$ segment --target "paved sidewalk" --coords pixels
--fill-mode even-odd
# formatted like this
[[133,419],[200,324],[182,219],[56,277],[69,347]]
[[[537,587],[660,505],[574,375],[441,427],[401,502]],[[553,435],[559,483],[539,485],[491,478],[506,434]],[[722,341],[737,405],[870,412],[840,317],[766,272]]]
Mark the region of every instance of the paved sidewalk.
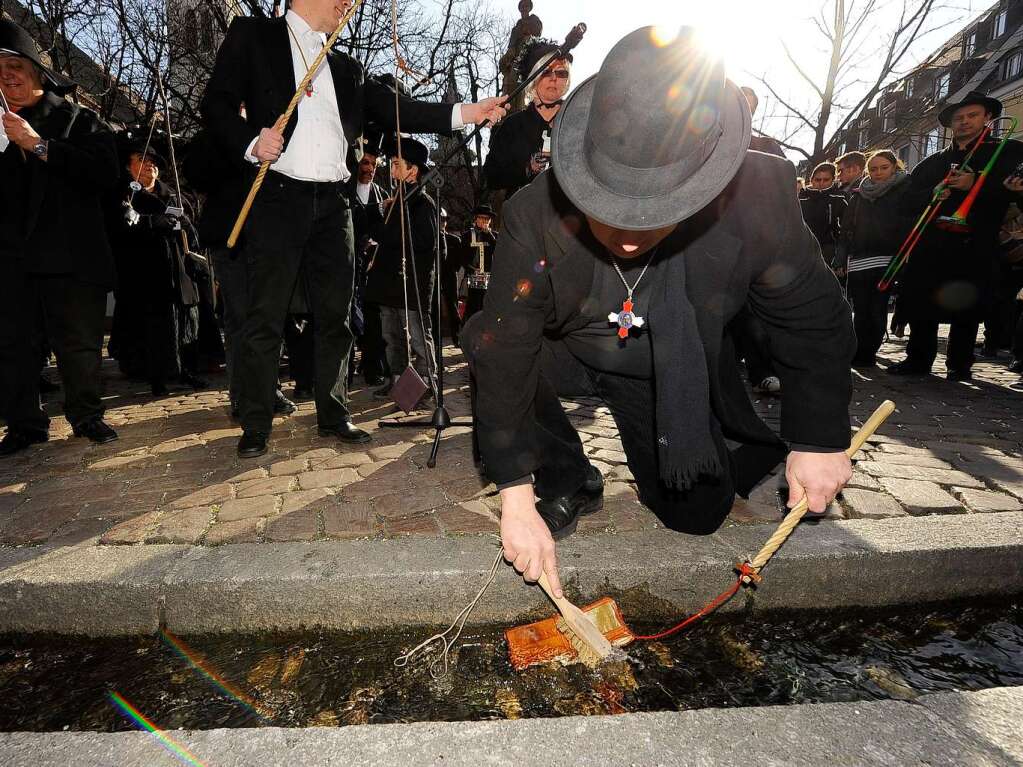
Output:
[[[473,466],[468,428],[446,431],[437,468],[426,469],[432,431],[380,428],[378,420],[392,416],[394,407],[373,400],[365,386],[352,392],[356,421],[374,435],[372,444],[355,449],[316,435],[313,403],[302,403],[296,415],[275,420],[270,452],[260,459],[240,461],[234,451],[240,428],[229,418],[223,377],[214,377],[212,390],[153,399],[146,386],[125,381],[107,360],[108,418],[122,439],[102,447],[72,437],[65,419],[55,416],[50,442],[0,462],[0,546],[63,544],[67,545],[181,543],[201,545],[400,536],[435,536],[496,533],[498,500],[493,487],[484,485]],[[880,369],[854,372],[853,427],[862,422],[884,398],[894,399],[899,409],[860,456],[852,482],[826,515],[828,519],[1013,511],[1023,509],[1023,463],[1019,425],[1023,409],[1023,389],[1004,361],[978,363],[974,383],[948,383],[940,357],[933,377],[908,379],[891,377]],[[591,400],[568,402],[590,457],[607,479],[605,510],[580,521],[580,534],[656,528],[656,519],[639,505],[614,424],[606,409]],[[781,477],[775,475],[755,490],[749,501],[738,500],[731,514],[731,524],[771,522],[782,518]],[[460,353],[448,348],[447,406],[453,417],[468,415],[467,370]],[[771,426],[778,426],[779,399],[759,398],[756,405]],[[882,352],[886,362],[901,358],[904,341],[895,339]],[[48,409],[59,414],[59,392]]]

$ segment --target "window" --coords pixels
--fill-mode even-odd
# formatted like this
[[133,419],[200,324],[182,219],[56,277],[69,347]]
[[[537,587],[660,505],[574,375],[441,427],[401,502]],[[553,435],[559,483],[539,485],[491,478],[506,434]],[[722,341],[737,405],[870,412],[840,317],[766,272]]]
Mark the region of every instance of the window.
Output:
[[1003,79],[1008,80],[1017,77],[1023,69],[1023,51],[1016,51],[1007,58],[1003,68]]
[[924,136],[924,141],[923,156],[925,157],[935,153],[941,149],[944,135],[944,131],[941,127],[937,127]]
[[910,145],[908,144],[899,149],[897,155],[904,165],[908,165],[910,157]]
[[912,78],[908,78],[906,81],[905,93],[907,98],[912,98],[914,93],[914,81]]
[[885,107],[883,112],[882,129],[883,133],[890,133],[896,129],[896,123],[894,115],[896,104],[892,103]]
[[858,137],[858,145],[861,150],[865,147],[867,147],[869,142],[868,143],[869,134],[867,130],[860,130]]
[[1006,30],[1008,10],[1002,10],[997,15],[994,21],[993,30],[993,38],[996,39],[1004,34]]
[[973,31],[966,38],[964,49],[964,57],[970,57],[976,52],[977,42],[977,32]]
[[939,101],[947,97],[949,92],[950,82],[951,77],[950,73],[944,73],[936,78],[934,89],[934,100]]

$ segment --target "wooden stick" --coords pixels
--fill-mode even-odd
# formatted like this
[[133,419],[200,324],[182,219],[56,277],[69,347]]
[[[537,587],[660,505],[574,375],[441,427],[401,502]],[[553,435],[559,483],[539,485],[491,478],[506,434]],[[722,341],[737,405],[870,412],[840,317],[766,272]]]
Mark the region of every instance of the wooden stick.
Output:
[[[788,513],[775,532],[768,540],[750,564],[758,573],[762,569],[790,535],[808,510],[807,500],[805,494],[803,499]],[[851,458],[860,450],[866,441],[894,411],[895,405],[891,400],[885,400],[875,411],[868,420],[856,433],[853,437],[850,445],[845,452]],[[749,583],[752,579],[747,575],[742,581]]]
[[[354,0],[353,5],[341,19],[335,30],[328,38],[299,84],[287,108],[273,126],[274,130],[282,133],[311,81],[344,28],[364,0]],[[228,239],[227,246],[232,249],[236,244],[253,203],[263,183],[271,164],[271,161],[263,161],[261,165]]]
[[601,659],[608,657],[613,652],[613,648],[608,640],[599,630],[594,622],[580,609],[564,597],[555,597],[545,573],[541,573],[538,583],[548,596],[555,604],[569,628]]

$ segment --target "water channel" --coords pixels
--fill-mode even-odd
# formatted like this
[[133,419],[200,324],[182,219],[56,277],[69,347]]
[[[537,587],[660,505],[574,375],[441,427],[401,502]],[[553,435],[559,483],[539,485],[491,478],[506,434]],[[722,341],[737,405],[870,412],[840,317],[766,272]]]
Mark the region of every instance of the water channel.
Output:
[[[0,636],[0,731],[127,730],[134,726],[124,707],[128,704],[160,728],[295,727],[422,721],[476,720],[882,699],[911,699],[930,692],[1023,684],[1023,596],[990,603],[862,612],[718,615],[669,640],[627,646],[628,658],[595,669],[552,664],[515,672],[509,664],[502,626],[467,629],[447,675],[433,680],[423,664],[397,670],[392,659],[433,632],[422,628],[399,633],[339,633],[323,631],[182,637],[166,634],[102,640],[61,636]],[[639,624],[635,630],[660,628]]]

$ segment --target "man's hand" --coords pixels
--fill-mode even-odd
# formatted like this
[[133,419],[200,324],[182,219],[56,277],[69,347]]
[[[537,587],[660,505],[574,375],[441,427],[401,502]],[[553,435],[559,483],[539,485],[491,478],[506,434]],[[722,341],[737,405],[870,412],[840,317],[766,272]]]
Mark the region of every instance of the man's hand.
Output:
[[852,476],[852,467],[850,459],[844,452],[820,453],[793,451],[787,456],[786,477],[789,487],[788,508],[794,507],[805,495],[808,501],[809,511],[816,513],[823,513],[831,502]]
[[488,120],[492,124],[496,124],[507,115],[507,96],[488,98],[473,104],[463,104],[461,108],[462,119],[465,124],[478,124]]
[[1013,175],[1005,179],[1004,184],[1005,188],[1014,193],[1018,194],[1023,193],[1023,177]]
[[26,120],[13,112],[5,111],[2,116],[4,131],[10,140],[25,151],[31,151],[41,139],[39,135]]
[[555,544],[547,526],[536,510],[532,486],[527,484],[501,490],[502,507],[501,524],[501,535],[504,557],[520,573],[527,582],[534,582],[538,580],[542,572],[546,574],[555,596],[560,598],[563,594],[558,573]]
[[282,152],[284,147],[284,136],[279,132],[272,128],[263,128],[260,132],[259,136],[252,150],[252,155],[260,162],[274,162],[278,159]]
[[951,189],[967,192],[971,189],[974,184],[976,178],[975,174],[956,170],[951,173],[947,185]]

